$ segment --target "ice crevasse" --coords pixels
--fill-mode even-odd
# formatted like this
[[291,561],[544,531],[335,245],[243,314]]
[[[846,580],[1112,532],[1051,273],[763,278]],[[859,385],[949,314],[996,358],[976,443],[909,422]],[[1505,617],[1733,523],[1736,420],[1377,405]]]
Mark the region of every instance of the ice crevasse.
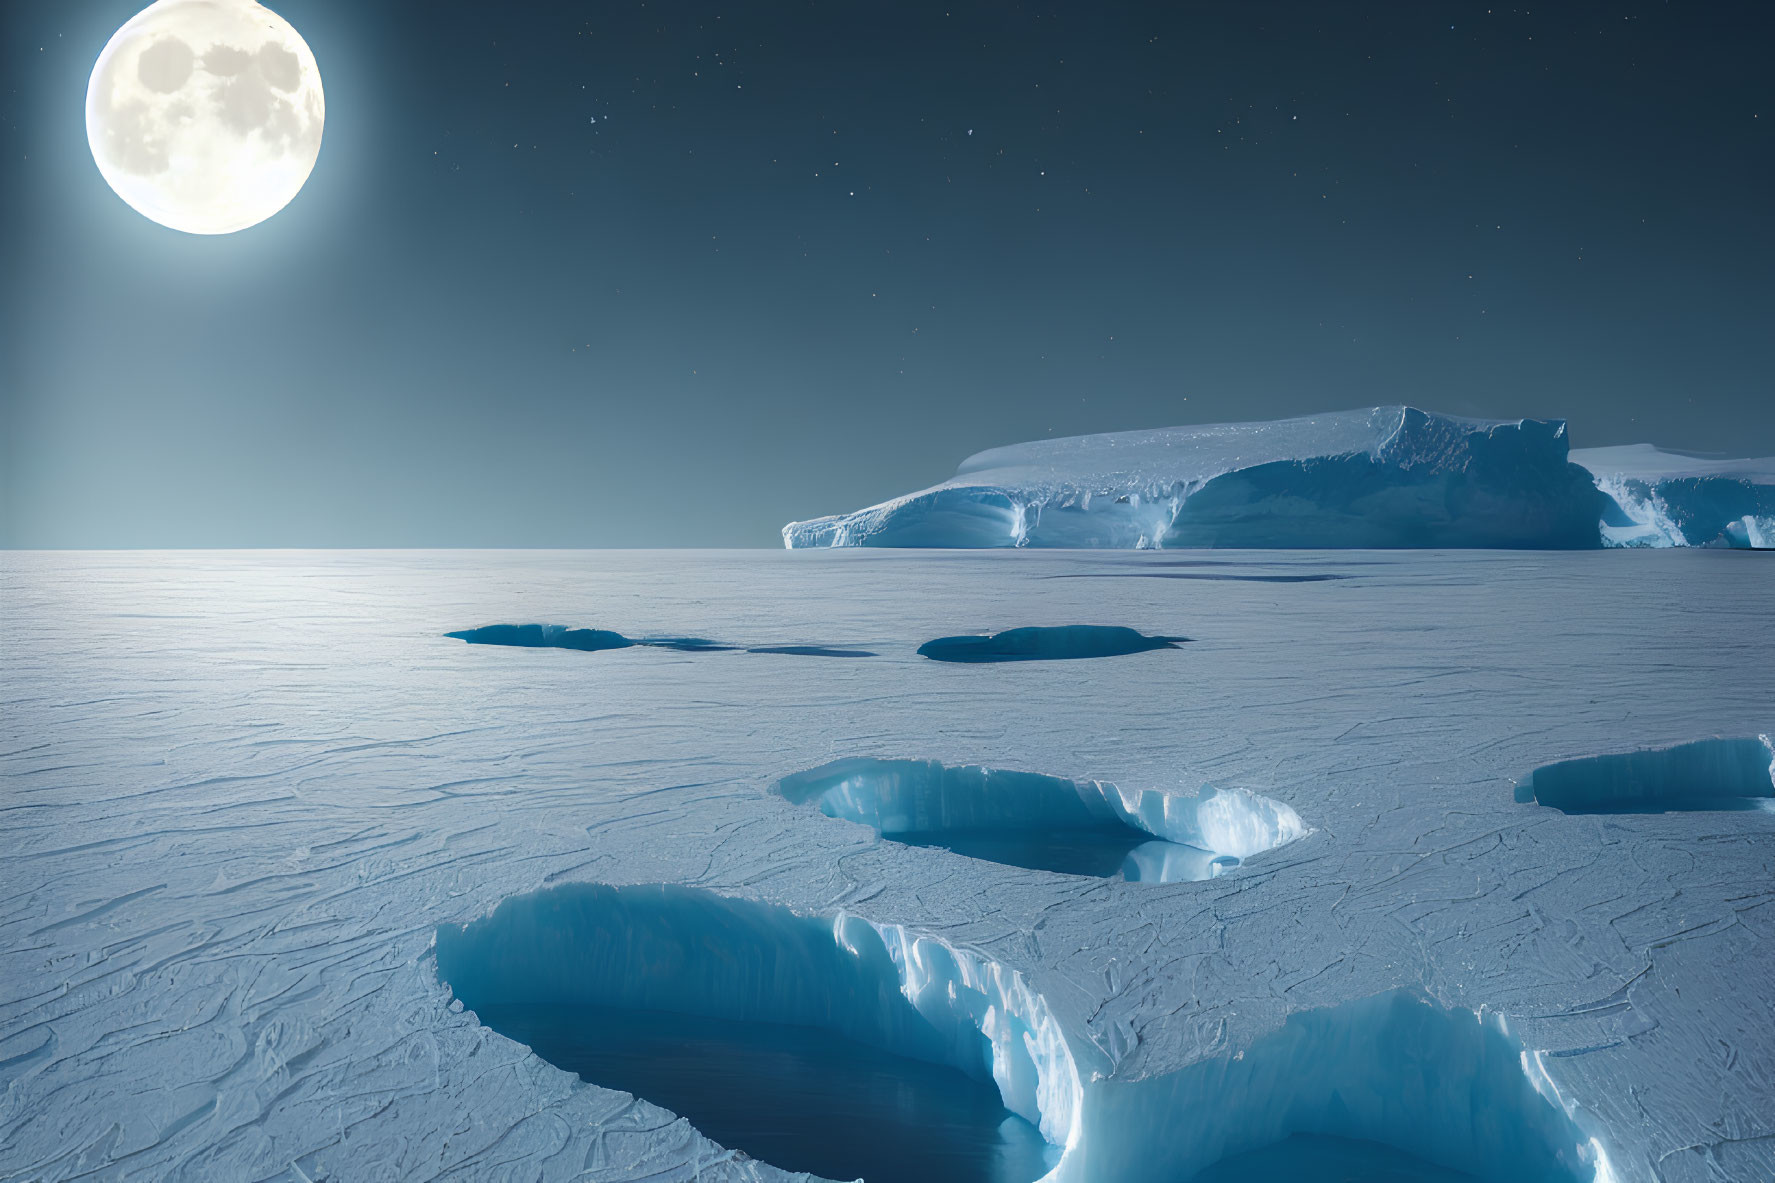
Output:
[[827,816],[872,827],[882,838],[922,845],[939,845],[1016,866],[1057,869],[1053,864],[970,850],[945,836],[989,833],[1014,840],[1020,833],[1123,834],[1126,853],[1115,876],[1136,882],[1159,883],[1215,877],[1252,856],[1299,839],[1309,830],[1296,811],[1286,803],[1244,790],[1207,786],[1177,793],[980,766],[950,766],[928,760],[848,758],[781,779],[775,790],[794,804],[812,804]]
[[1251,1156],[1269,1167],[1310,1162],[1328,1139],[1379,1146],[1417,1161],[1421,1178],[1451,1173],[1495,1183],[1618,1183],[1584,1109],[1562,1095],[1500,1014],[1442,1004],[1415,990],[1391,990],[1336,1006],[1296,1012],[1267,1033],[1171,1073],[1125,1078],[1116,1069],[1121,1055],[1073,1037],[1080,1019],[1055,1010],[1036,984],[1016,969],[931,933],[844,912],[810,914],[699,889],[661,885],[566,884],[506,900],[490,916],[437,930],[437,973],[471,1011],[524,1002],[613,1005],[739,1021],[812,1026],[913,1059],[946,1065],[996,1087],[1006,1108],[1036,1127],[1052,1152],[1042,1183],[1153,1183],[1244,1177]]
[[967,458],[950,481],[857,511],[789,524],[782,529],[786,547],[1067,547],[1090,548],[1232,547],[1589,549],[1608,546],[1775,546],[1775,460],[1710,461],[1640,446],[1572,452],[1563,420],[1488,420],[1444,415],[1406,406],[1386,406],[1273,421],[1189,426],[1041,440],[988,450]]
[[940,937],[847,914],[803,915],[786,909],[672,885],[569,884],[505,901],[492,915],[465,926],[440,928],[435,949],[440,975],[468,1006],[516,1002],[597,1003],[746,1021],[811,1026],[918,1060],[948,1065],[996,1085],[1006,1108],[1034,1125],[1051,1145],[1065,1149],[1078,1141],[1080,1076],[1055,1017],[1020,973],[974,951],[953,946]]

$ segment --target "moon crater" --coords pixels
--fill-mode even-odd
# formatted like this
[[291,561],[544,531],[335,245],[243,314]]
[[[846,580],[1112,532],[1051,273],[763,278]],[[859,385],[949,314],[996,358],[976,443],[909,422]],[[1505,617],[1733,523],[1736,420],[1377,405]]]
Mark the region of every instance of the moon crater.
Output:
[[140,53],[137,72],[138,79],[151,91],[160,94],[173,94],[182,89],[194,70],[195,54],[188,44],[176,37],[161,37]]

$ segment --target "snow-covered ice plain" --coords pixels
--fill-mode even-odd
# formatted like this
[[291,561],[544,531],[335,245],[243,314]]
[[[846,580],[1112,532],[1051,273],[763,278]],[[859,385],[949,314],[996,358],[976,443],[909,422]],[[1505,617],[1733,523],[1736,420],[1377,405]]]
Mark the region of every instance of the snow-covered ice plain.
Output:
[[[476,1010],[647,1006],[704,1021],[801,1024],[969,1072],[996,1090],[1055,1183],[1304,1178],[1302,1163],[1413,1155],[1422,1179],[1767,1183],[1775,1174],[1775,814],[1757,773],[1775,723],[1775,569],[1768,555],[1726,550],[1581,551],[737,552],[6,554],[0,561],[0,871],[0,1178],[773,1180],[794,1177],[719,1144],[652,1102],[586,1084],[478,1021]],[[996,784],[970,768],[1037,774],[1106,808],[1198,819],[1221,796],[1299,819],[1288,835],[1253,829],[1234,862],[1173,881],[1035,870],[893,836],[884,769]],[[1074,624],[1122,626],[1187,644],[1094,659],[971,663],[927,660],[917,648],[941,636]],[[505,623],[608,630],[625,638],[706,638],[728,649],[642,645],[582,650],[466,643],[445,633]],[[1726,740],[1626,762],[1567,761]],[[1707,797],[1652,812],[1700,775]],[[996,796],[970,826],[1014,816]]]

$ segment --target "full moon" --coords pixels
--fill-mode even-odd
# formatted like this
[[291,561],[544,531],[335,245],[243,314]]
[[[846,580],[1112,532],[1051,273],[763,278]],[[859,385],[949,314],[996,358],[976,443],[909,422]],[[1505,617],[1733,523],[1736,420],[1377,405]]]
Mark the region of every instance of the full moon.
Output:
[[252,0],[159,0],[130,20],[110,40],[96,62],[87,93],[86,120],[90,147],[104,179],[126,203],[153,221],[190,234],[229,234],[265,221],[291,201],[306,182],[318,156],[326,113],[319,69],[307,44],[287,21]]

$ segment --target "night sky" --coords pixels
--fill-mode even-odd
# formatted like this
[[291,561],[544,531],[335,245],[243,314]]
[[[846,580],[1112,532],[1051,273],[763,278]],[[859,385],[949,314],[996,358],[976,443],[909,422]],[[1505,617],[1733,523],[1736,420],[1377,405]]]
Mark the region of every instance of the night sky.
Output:
[[1244,4],[601,3],[303,0],[273,3],[314,48],[327,86],[327,140],[307,189],[270,222],[232,237],[192,238],[147,222],[105,187],[85,143],[83,99],[95,56],[141,0],[5,0],[0,5],[0,434],[0,545],[27,546],[777,546],[783,522],[851,509],[943,479],[971,451],[1048,435],[1272,417],[1401,401],[1462,415],[1566,417],[1575,447],[1638,441],[1747,456],[1775,450],[1775,3],[1250,3]]

